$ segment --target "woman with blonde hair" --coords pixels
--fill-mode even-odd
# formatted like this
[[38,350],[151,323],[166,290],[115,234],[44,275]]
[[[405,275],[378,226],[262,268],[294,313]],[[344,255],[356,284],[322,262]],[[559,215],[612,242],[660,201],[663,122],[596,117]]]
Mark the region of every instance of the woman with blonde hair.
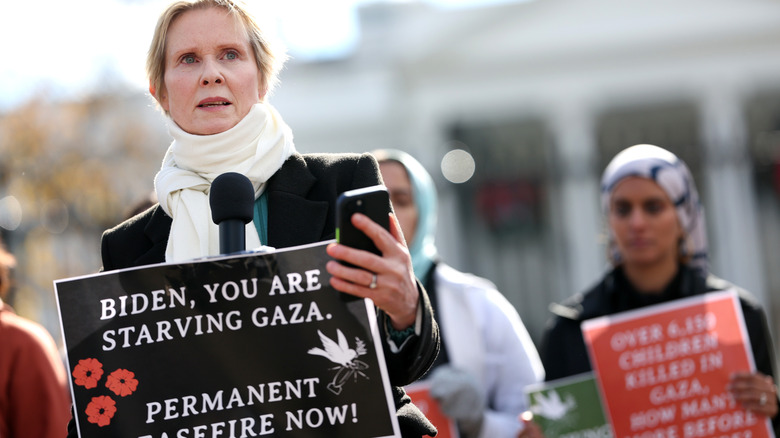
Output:
[[[291,130],[266,97],[276,83],[285,55],[274,50],[255,19],[242,4],[232,0],[191,0],[174,2],[161,13],[146,61],[151,93],[167,117],[169,132],[173,138],[154,182],[158,204],[103,233],[101,246],[104,271],[164,262],[175,262],[219,254],[219,228],[210,220],[209,192],[212,180],[225,172],[243,173],[251,182],[255,193],[254,218],[246,225],[246,247],[253,249],[263,245],[282,248],[329,240],[335,237],[335,201],[341,192],[382,183],[376,160],[369,154],[301,154],[296,151]],[[391,232],[362,215],[355,214],[351,221],[372,239],[382,254],[378,255],[333,243],[326,248],[333,260],[326,264],[332,286],[338,291],[363,298],[370,296],[378,309],[378,320],[402,436],[419,437],[436,431],[400,387],[422,376],[433,362],[439,347],[438,329],[426,294],[413,275],[410,257],[395,217],[391,214]],[[69,436],[75,436],[75,428],[71,428]]]

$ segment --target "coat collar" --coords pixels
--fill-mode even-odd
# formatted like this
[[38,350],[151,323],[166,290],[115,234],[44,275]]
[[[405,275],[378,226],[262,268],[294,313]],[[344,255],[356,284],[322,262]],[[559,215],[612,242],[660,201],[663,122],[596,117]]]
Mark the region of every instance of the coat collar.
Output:
[[[282,248],[326,240],[334,237],[333,230],[325,230],[329,211],[329,203],[325,201],[313,201],[306,198],[317,179],[309,170],[306,162],[301,154],[295,152],[268,182],[266,189],[269,207],[268,218],[268,245],[277,248]],[[145,233],[152,243],[151,247],[136,260],[138,265],[154,263],[158,263],[165,260],[165,252],[172,221],[158,205],[153,211],[145,228]]]
[[324,240],[332,237],[325,228],[329,211],[329,202],[309,200],[307,196],[317,179],[310,171],[302,155],[295,152],[284,164],[270,180],[266,189],[268,197],[268,245],[277,248],[282,248],[310,243]]
[[[569,319],[580,321],[627,310],[622,300],[621,292],[616,284],[617,267],[607,273],[598,284],[585,293],[580,293],[562,303],[552,303],[549,308],[553,314]],[[681,265],[681,278],[679,286],[680,298],[701,294],[711,290],[718,290],[717,285],[713,282],[717,279],[712,276],[703,275],[699,269],[685,265]]]
[[138,257],[135,262],[135,266],[164,262],[169,233],[171,228],[172,220],[158,204],[152,211],[151,215],[143,231],[152,243],[152,246]]

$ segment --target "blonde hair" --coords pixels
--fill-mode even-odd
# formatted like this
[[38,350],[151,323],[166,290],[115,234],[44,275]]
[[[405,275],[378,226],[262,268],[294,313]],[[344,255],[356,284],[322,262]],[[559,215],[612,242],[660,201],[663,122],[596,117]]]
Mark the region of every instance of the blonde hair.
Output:
[[246,31],[258,67],[261,72],[266,93],[270,93],[278,83],[278,74],[287,58],[286,54],[283,48],[275,46],[262,30],[260,26],[247,9],[237,0],[180,0],[169,5],[159,17],[147,56],[146,69],[150,84],[150,88],[154,90],[154,97],[158,102],[164,86],[165,67],[168,31],[175,20],[186,12],[211,8],[221,8],[226,10],[229,14],[238,19]]

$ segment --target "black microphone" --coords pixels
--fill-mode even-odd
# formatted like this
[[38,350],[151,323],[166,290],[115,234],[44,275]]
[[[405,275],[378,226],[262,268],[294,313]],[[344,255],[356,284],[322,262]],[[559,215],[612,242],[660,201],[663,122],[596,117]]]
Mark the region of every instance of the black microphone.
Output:
[[253,220],[254,206],[254,188],[250,180],[241,173],[229,172],[220,175],[213,180],[210,191],[209,200],[213,222],[219,226],[220,254],[228,254],[246,251],[245,225]]

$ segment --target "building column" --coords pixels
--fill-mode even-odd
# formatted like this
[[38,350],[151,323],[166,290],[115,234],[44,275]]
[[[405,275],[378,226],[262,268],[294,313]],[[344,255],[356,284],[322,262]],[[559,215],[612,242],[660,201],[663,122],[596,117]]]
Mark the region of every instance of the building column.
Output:
[[714,274],[750,291],[768,309],[769,305],[764,276],[764,265],[761,260],[761,240],[758,234],[757,210],[747,140],[747,129],[743,114],[743,105],[736,95],[720,87],[705,96],[702,109],[701,135],[706,158],[705,179],[707,198],[703,199],[710,240],[709,244],[710,268]]
[[568,282],[564,281],[562,285],[569,289],[559,299],[581,291],[595,282],[603,274],[606,263],[605,249],[602,243],[603,227],[599,201],[599,177],[594,165],[597,161],[597,151],[595,131],[591,113],[568,102],[567,105],[560,106],[551,118],[551,125],[555,147],[555,162],[559,192],[553,202],[555,213],[555,232],[561,236],[560,246],[565,251],[564,258],[568,271]]

